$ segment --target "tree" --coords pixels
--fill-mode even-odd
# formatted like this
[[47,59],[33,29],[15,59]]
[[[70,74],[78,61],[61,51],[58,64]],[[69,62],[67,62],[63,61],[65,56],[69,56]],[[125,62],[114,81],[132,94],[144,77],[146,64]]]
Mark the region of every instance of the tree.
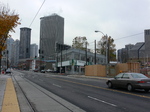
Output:
[[2,51],[3,51],[5,50],[7,46],[6,47],[6,42],[7,38],[8,38],[12,35],[9,35],[9,32],[15,32],[14,29],[18,25],[20,24],[19,19],[19,15],[15,13],[14,9],[12,12],[8,7],[4,6],[6,5],[0,4],[0,67],[1,65]]
[[86,49],[86,45],[90,45],[89,44],[87,41],[86,37],[82,37],[78,36],[80,37],[75,37],[73,40],[72,47],[79,49],[84,50]]
[[98,47],[97,52],[103,55],[106,55],[106,48],[107,38],[108,40],[108,44],[107,45],[108,51],[108,55],[107,60],[108,58],[108,64],[110,60],[111,61],[115,61],[116,60],[116,56],[115,51],[116,51],[115,47],[116,45],[114,43],[114,39],[111,38],[111,36],[107,37],[108,36],[103,36],[101,40],[97,42],[99,43],[97,45]]

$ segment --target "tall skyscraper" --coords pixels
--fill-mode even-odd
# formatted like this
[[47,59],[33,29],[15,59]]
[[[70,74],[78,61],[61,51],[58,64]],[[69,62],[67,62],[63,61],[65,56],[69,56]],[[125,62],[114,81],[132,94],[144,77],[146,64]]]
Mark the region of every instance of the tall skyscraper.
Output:
[[35,58],[35,56],[38,57],[38,45],[34,44],[31,44],[30,49],[30,58]]
[[[12,45],[14,41],[14,39],[10,37],[10,38],[7,39],[7,47],[6,51],[7,49],[6,53],[9,63],[11,63],[11,58],[13,54],[12,49]],[[7,53],[8,53],[8,54],[7,55]]]
[[19,44],[20,42],[17,38],[17,40],[13,42],[12,47],[12,52],[13,52],[11,64],[13,66],[17,66],[19,61]]
[[30,58],[30,47],[31,33],[31,29],[26,27],[22,27],[24,28],[20,28],[20,44],[19,55],[19,59],[23,59]]
[[55,54],[55,44],[57,43],[64,44],[64,18],[56,14],[54,14],[52,15],[40,18],[41,22],[40,20],[40,57],[44,56],[44,59],[51,59],[53,58],[54,60]]

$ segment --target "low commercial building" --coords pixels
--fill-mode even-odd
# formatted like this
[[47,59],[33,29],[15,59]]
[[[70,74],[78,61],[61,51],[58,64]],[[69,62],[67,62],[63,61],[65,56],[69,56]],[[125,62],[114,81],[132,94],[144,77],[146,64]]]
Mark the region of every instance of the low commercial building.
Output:
[[[71,48],[67,50],[63,50],[62,52],[56,54],[57,60],[56,58],[57,62],[56,64],[57,70],[59,73],[72,74],[84,74],[85,69],[85,65],[91,65],[95,64],[95,53],[89,52],[87,52],[83,50],[72,48]],[[106,63],[106,59],[104,55],[98,54],[96,54],[96,64],[102,64],[102,65]],[[61,67],[61,72],[60,70]]]

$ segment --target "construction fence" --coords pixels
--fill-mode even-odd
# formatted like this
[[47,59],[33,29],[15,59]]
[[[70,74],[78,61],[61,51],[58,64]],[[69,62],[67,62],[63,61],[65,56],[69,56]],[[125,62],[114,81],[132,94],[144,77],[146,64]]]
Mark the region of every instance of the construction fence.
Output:
[[124,72],[135,72],[140,73],[140,63],[136,62],[133,62],[129,63],[124,63],[110,64],[106,66],[104,65],[91,65],[85,66],[85,76],[98,76],[102,77],[111,76],[115,76],[119,73]]

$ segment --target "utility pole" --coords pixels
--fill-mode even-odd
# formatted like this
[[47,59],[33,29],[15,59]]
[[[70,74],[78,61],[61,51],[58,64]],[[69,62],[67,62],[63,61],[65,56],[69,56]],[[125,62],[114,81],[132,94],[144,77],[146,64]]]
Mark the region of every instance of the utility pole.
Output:
[[62,44],[60,50],[61,48],[61,62],[60,71],[60,75],[62,72],[62,46],[63,48]]
[[85,51],[86,63],[87,66],[87,43],[86,41]]
[[8,55],[9,51],[8,50],[6,51],[7,55],[6,53],[7,57],[7,64],[6,62],[7,66],[6,64],[8,70]]
[[95,41],[95,59],[94,62],[96,66],[96,39]]
[[102,32],[97,30],[94,32],[98,33],[98,32],[102,33],[105,38],[106,36],[106,77],[108,74],[108,69],[107,71],[108,67],[108,37],[106,33],[106,35]]
[[108,63],[108,38],[106,33],[106,66]]

